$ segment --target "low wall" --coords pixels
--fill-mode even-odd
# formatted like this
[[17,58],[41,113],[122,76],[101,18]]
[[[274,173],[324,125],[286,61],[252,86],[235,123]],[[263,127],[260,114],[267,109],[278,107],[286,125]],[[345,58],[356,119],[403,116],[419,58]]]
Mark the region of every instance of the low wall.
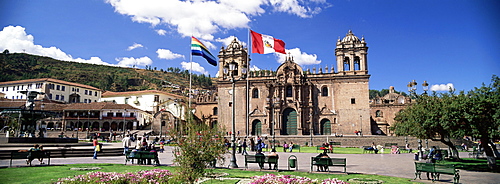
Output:
[[8,139],[8,143],[78,143],[78,139],[74,138],[29,138],[19,137],[9,137]]

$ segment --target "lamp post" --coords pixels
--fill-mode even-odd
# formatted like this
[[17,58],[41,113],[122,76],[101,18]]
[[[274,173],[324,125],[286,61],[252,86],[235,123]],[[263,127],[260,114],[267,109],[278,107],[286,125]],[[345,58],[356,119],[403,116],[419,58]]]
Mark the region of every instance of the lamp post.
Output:
[[277,106],[279,107],[280,102],[280,98],[278,97],[274,97],[276,98],[267,98],[266,100],[268,101],[270,108],[270,110],[272,114],[271,132],[272,136],[272,152],[276,152],[275,145],[275,127],[276,123],[275,110],[275,106]]
[[242,65],[241,72],[243,74],[240,79],[235,79],[234,74],[238,69],[237,67],[237,63],[233,61],[232,60],[224,69],[224,73],[229,75],[231,77],[230,80],[232,84],[232,119],[231,140],[231,147],[232,149],[230,163],[229,167],[234,168],[238,168],[238,166],[236,162],[236,158],[235,153],[236,155],[236,151],[235,138],[236,140],[235,133],[235,85],[236,81],[240,80],[245,78],[246,70],[246,66]]
[[313,126],[312,113],[309,113],[310,117],[310,145],[312,148],[313,144],[313,135],[314,133]]
[[126,109],[124,109],[124,111],[122,115],[123,117],[123,137],[125,137],[126,133],[125,127],[126,129],[126,124],[125,115]]
[[[413,80],[407,84],[408,90],[410,94],[411,95],[412,95],[416,98],[418,98],[416,91],[417,89],[417,85],[418,83],[414,80]],[[418,149],[419,149],[418,154],[419,158],[421,158],[423,157],[422,146],[422,140],[420,139],[418,139],[418,144],[419,142]],[[427,94],[428,89],[428,85],[429,85],[425,80],[423,84],[422,83],[424,94]]]
[[362,123],[362,115],[360,115],[360,127],[361,125],[360,130],[360,135],[363,136],[363,133],[362,126],[363,128]]

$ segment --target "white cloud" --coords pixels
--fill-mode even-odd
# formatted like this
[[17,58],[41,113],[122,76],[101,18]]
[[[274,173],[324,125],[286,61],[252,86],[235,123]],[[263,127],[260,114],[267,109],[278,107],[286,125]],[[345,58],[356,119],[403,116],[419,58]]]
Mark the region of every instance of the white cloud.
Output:
[[115,60],[119,62],[117,65],[119,66],[126,67],[133,67],[151,65],[153,62],[149,57],[145,56],[144,57],[138,58],[128,57],[116,58]]
[[167,31],[163,29],[158,29],[154,30],[156,31],[158,35],[166,35]]
[[208,71],[205,70],[204,67],[202,67],[199,63],[193,62],[181,62],[181,67],[186,70],[190,70],[191,68],[191,63],[192,65],[192,71],[201,73],[207,75],[208,75]]
[[449,84],[436,84],[431,86],[430,90],[433,91],[450,91],[450,89],[454,91],[455,89],[453,84],[451,83],[447,83]]
[[173,53],[172,51],[165,49],[159,49],[155,52],[158,54],[158,58],[169,60],[170,60],[178,58],[185,58],[185,56],[181,54]]
[[67,61],[72,61],[76,62],[96,64],[107,65],[113,65],[103,61],[98,57],[92,57],[88,60],[80,58],[73,58],[71,55],[67,54],[60,49],[54,46],[50,47],[44,47],[40,45],[36,45],[34,42],[34,37],[26,33],[25,28],[20,26],[9,26],[5,27],[0,32],[0,51],[8,49],[10,53],[26,53],[36,55],[45,56],[60,60]]
[[255,65],[251,65],[249,71],[259,71],[262,70]]
[[127,50],[130,51],[137,48],[140,48],[145,47],[141,44],[135,43],[133,45],[128,47]]
[[193,36],[206,40],[214,40],[213,34],[222,30],[228,29],[249,28],[250,16],[258,16],[265,13],[265,7],[270,7],[276,12],[284,12],[306,18],[319,13],[322,9],[319,7],[329,7],[329,4],[323,0],[246,0],[193,0],[189,1],[181,0],[144,0],[140,1],[132,0],[107,0],[106,2],[112,5],[117,13],[130,16],[133,21],[141,23],[149,23],[154,27],[164,24],[170,28],[176,29],[177,32],[184,37]]
[[299,48],[296,48],[292,49],[286,49],[286,52],[287,54],[275,53],[275,57],[276,55],[278,58],[278,62],[280,63],[284,63],[285,60],[288,54],[288,53],[293,57],[294,62],[302,66],[307,65],[320,64],[321,62],[321,60],[317,60],[317,55],[315,54],[308,54],[304,52],[302,52]]
[[226,47],[235,39],[239,42],[244,46],[248,45],[244,42],[240,41],[237,37],[233,36],[230,36],[226,38],[219,38],[214,41],[222,43],[224,47]]

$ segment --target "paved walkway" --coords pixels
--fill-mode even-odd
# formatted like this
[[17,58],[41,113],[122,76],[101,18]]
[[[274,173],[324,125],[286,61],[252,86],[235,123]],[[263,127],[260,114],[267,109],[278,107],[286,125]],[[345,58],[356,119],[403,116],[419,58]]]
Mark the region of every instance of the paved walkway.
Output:
[[[347,172],[350,174],[354,173],[382,175],[413,179],[415,170],[414,165],[414,155],[406,153],[400,154],[337,154],[333,153],[328,155],[332,157],[347,158]],[[460,182],[465,184],[472,183],[490,184],[499,183],[500,177],[500,173],[478,172],[460,170]],[[279,170],[288,170],[288,156],[293,155],[298,157],[297,165],[298,171],[305,172],[310,172],[310,159],[318,154],[316,153],[307,153],[287,152],[285,153],[279,153]],[[125,163],[123,155],[114,157],[98,157],[97,161],[89,157],[61,158],[55,158],[51,159],[51,165],[62,164],[93,163],[110,163],[121,164]],[[166,151],[159,154],[161,165],[173,165],[172,161],[173,157],[171,147],[166,147]],[[442,175],[439,182],[433,183],[452,183],[453,179],[452,175]],[[238,169],[244,169],[244,156],[236,154]],[[218,163],[216,167],[228,167],[231,154],[226,154],[226,159],[225,163]],[[338,174],[342,174],[344,168],[338,167],[330,167],[331,173]],[[25,166],[25,161],[20,159],[13,160],[13,166]],[[413,180],[417,182],[431,183],[429,179],[427,181],[424,173],[421,180]],[[0,166],[4,167],[9,165],[9,160],[0,160]],[[258,164],[249,164],[249,170],[258,170]],[[104,144],[104,147],[112,146],[113,147],[120,147],[121,143]],[[463,153],[461,157],[465,158],[467,153]],[[54,147],[52,149],[58,149]]]

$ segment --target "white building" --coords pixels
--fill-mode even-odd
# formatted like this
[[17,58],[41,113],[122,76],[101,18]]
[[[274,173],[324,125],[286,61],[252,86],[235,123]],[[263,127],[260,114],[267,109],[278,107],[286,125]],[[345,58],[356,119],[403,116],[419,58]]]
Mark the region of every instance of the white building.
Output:
[[39,79],[32,79],[13,81],[4,82],[0,82],[0,93],[4,93],[4,98],[11,99],[27,99],[26,94],[21,92],[34,91],[38,92],[45,93],[45,95],[40,95],[34,100],[45,100],[64,103],[85,103],[98,102],[101,97],[102,90],[91,86],[54,79],[48,78],[41,78]]

